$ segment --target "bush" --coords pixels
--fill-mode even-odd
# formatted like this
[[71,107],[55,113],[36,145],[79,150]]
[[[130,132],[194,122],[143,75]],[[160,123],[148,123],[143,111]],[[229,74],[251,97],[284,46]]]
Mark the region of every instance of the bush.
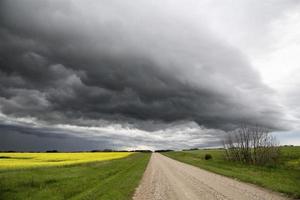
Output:
[[228,133],[225,137],[223,144],[225,151],[226,157],[228,160],[240,162],[245,164],[264,165],[274,165],[278,163],[280,151],[278,143],[275,137],[271,134],[271,130],[265,127],[258,126],[258,125],[254,126],[243,124],[240,128]]
[[58,150],[47,150],[46,153],[58,153]]
[[204,156],[205,160],[209,160],[213,158],[212,157],[211,154],[205,154],[205,158]]

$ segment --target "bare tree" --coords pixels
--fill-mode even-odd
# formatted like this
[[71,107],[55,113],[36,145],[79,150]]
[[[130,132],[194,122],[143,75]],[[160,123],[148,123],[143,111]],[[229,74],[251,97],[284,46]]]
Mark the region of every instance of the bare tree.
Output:
[[275,137],[270,134],[270,129],[256,125],[257,126],[250,126],[243,124],[240,128],[233,131],[227,134],[223,142],[223,145],[225,149],[226,159],[236,161],[249,164],[261,165],[270,164],[274,164],[278,161],[279,153],[278,143]]

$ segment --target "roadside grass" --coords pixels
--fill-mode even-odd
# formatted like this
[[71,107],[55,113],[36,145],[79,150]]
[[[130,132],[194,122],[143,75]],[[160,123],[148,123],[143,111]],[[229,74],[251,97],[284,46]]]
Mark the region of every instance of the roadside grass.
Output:
[[95,199],[108,200],[124,200],[131,199],[135,189],[139,183],[147,164],[151,154],[149,153],[134,153],[131,155],[123,158],[110,160],[93,162],[62,166],[43,167],[24,169],[14,169],[10,170],[4,169],[0,169],[0,199],[31,200],[41,200],[39,199],[56,200],[70,199],[73,200],[83,200],[87,199],[91,200]]
[[[186,151],[168,152],[162,154],[165,155],[176,160],[196,166],[222,175],[235,178],[242,181],[251,183],[262,186],[266,188],[286,194],[290,197],[295,198],[300,198],[300,147],[281,147],[280,163],[276,166],[257,166],[242,164],[225,160],[224,155],[224,150],[219,149],[203,150]],[[205,154],[212,154],[212,159],[208,160],[204,160]]]
[[58,166],[74,164],[99,161],[107,160],[116,159],[128,156],[133,152],[97,152],[93,153],[89,152],[71,152],[69,153],[0,153],[0,169],[9,169],[16,168],[14,169],[26,168],[39,167]]

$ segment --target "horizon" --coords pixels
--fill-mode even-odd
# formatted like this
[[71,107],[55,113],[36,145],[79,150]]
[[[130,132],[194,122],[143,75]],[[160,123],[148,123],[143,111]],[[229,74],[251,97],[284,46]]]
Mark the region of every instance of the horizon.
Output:
[[[226,148],[222,147],[202,147],[204,148],[200,148],[180,149],[157,149],[153,150],[149,149],[133,149],[129,150],[123,149],[116,150],[118,149],[95,149],[91,150],[71,151],[62,151],[54,149],[50,150],[38,151],[16,151],[12,150],[0,151],[0,153],[95,153],[100,152],[98,153],[113,152],[153,152],[151,153],[159,152],[178,151],[184,151],[203,150],[222,150]],[[300,145],[280,145],[277,147],[300,147]]]

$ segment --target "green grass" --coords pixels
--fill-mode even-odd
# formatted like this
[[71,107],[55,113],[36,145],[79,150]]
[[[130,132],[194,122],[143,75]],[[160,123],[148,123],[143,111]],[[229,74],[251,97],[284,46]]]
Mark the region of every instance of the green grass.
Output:
[[[295,198],[300,198],[300,147],[282,147],[281,150],[280,163],[276,166],[272,166],[266,167],[241,164],[233,162],[228,161],[224,159],[224,151],[215,149],[211,150],[180,151],[176,152],[168,152],[163,154],[174,159],[211,171],[220,174],[230,177],[233,177],[239,180],[259,185],[272,190],[287,194],[289,196]],[[212,160],[205,160],[203,156],[207,153],[212,155]]]
[[62,166],[33,168],[29,169],[13,169],[9,170],[5,169],[0,170],[0,199],[29,200],[41,199],[54,200],[70,199],[75,200],[91,200],[95,199],[108,200],[123,200],[130,199],[142,176],[151,154],[145,153],[135,153],[125,158],[81,164]]

